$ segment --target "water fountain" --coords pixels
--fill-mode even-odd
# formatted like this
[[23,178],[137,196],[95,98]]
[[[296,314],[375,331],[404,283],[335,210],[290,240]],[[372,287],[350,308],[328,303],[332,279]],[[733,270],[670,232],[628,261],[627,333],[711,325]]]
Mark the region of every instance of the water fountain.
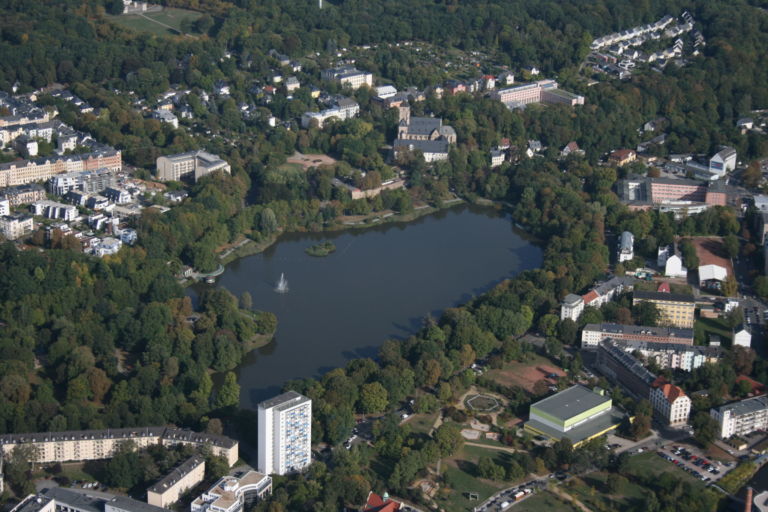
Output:
[[287,293],[289,289],[288,287],[288,283],[285,277],[284,273],[281,273],[280,279],[277,284],[275,291],[279,293]]

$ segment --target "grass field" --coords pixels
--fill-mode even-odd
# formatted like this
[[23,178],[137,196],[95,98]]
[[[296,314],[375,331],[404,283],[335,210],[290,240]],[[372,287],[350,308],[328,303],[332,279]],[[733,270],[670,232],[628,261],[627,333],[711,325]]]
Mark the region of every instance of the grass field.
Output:
[[693,485],[698,488],[704,489],[705,485],[701,481],[669,462],[660,458],[654,451],[630,457],[628,464],[628,473],[634,475],[647,475],[658,476],[664,473],[671,473],[676,477]]
[[304,168],[301,164],[295,163],[284,163],[277,167],[277,170],[281,171],[290,172],[303,172]]
[[434,423],[437,418],[438,413],[436,412],[431,414],[414,414],[410,420],[409,419],[407,423],[414,432],[425,433],[429,433]]
[[115,16],[109,16],[110,21],[132,30],[151,33],[159,36],[176,35],[182,34],[180,28],[184,19],[194,22],[203,15],[200,13],[183,9],[173,8],[166,8],[162,11],[158,12],[148,13],[141,15],[136,14]]
[[565,502],[548,491],[542,491],[526,499],[513,507],[513,512],[539,512],[543,511],[550,512],[580,512],[580,510],[572,505]]
[[597,510],[608,509],[625,510],[641,506],[647,493],[642,487],[631,482],[626,482],[616,495],[610,495],[606,484],[607,474],[597,472],[586,475],[582,478],[575,478],[568,482],[567,492],[590,508]]
[[702,343],[706,344],[708,333],[716,334],[729,344],[732,339],[732,332],[725,320],[720,318],[697,318],[694,327],[694,334],[696,343]]
[[[512,482],[496,482],[479,478],[477,474],[477,463],[482,456],[490,457],[497,463],[502,463],[509,455],[505,453],[493,450],[489,450],[479,447],[465,445],[459,453],[451,459],[443,461],[443,474],[445,483],[450,489],[448,493],[441,492],[436,496],[436,500],[441,508],[448,512],[462,512],[470,510],[499,490],[511,486]],[[467,492],[479,493],[479,501],[469,501]]]

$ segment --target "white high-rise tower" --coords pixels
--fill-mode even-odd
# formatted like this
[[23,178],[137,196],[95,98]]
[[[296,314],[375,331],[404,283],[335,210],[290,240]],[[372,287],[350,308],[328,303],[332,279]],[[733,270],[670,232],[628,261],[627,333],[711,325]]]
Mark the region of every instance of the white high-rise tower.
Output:
[[293,391],[289,391],[273,398],[262,402],[258,406],[258,471],[264,474],[274,474],[281,475],[302,470],[311,463],[311,399]]

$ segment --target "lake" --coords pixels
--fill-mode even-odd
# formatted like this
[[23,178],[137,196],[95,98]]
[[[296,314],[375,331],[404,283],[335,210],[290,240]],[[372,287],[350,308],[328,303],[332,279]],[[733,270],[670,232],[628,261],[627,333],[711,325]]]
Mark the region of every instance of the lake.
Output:
[[[509,215],[491,208],[462,205],[425,216],[409,223],[389,223],[367,229],[311,234],[286,234],[264,252],[232,262],[216,283],[238,296],[247,290],[252,295],[254,308],[274,312],[279,320],[275,339],[266,346],[251,352],[236,371],[241,389],[241,407],[255,409],[258,402],[277,394],[285,381],[297,378],[316,377],[355,358],[375,357],[381,344],[388,338],[402,339],[417,331],[428,314],[438,318],[443,310],[463,303],[524,270],[539,267],[542,261],[542,251],[525,238],[525,234],[513,226]],[[338,250],[329,256],[318,258],[304,254],[307,247],[326,240],[332,241]],[[290,290],[282,295],[274,290],[283,272]],[[188,293],[193,293],[211,285],[197,284]]]

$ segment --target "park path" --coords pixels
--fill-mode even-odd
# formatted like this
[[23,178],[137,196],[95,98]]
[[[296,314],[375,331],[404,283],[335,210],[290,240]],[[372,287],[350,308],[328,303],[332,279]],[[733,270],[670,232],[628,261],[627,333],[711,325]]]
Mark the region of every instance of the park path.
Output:
[[163,23],[159,21],[148,17],[142,13],[139,13],[139,16],[149,21],[153,22],[171,30],[173,33],[177,33],[181,34],[181,31],[175,28]]
[[570,494],[565,491],[558,485],[554,485],[549,488],[550,491],[564,499],[570,502],[577,507],[583,512],[593,512],[579,500]]
[[485,448],[487,449],[501,451],[514,454],[515,453],[526,453],[526,450],[520,450],[508,447],[500,446],[496,446],[479,443],[469,442],[471,441],[465,441],[464,444],[466,446],[471,446]]

